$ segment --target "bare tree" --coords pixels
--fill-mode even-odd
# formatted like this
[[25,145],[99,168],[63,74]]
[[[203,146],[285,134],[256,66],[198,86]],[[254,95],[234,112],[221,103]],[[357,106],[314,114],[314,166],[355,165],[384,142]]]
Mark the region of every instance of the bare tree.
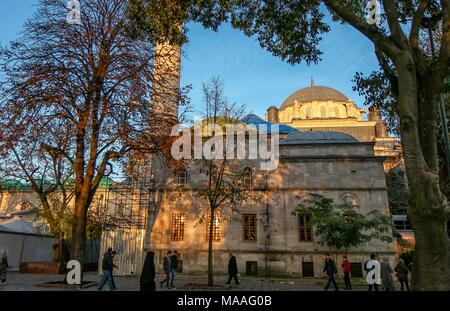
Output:
[[[2,151],[2,166],[13,171],[20,168],[30,182],[35,183],[37,175],[43,180],[49,176],[48,166],[51,162],[41,160],[54,157],[64,168],[65,176],[57,177],[55,172],[53,185],[59,187],[69,178],[73,178],[74,206],[72,233],[72,258],[83,262],[88,211],[103,177],[112,173],[114,162],[119,163],[141,142],[149,117],[149,103],[151,80],[150,63],[154,56],[154,50],[148,42],[130,40],[126,33],[126,0],[87,0],[83,2],[80,26],[66,23],[66,0],[41,0],[36,15],[25,24],[22,38],[11,43],[9,48],[0,49],[0,59],[2,74],[0,111],[4,117],[0,120],[0,147]],[[39,186],[35,184],[34,189],[39,190]]]
[[197,190],[196,196],[203,199],[207,202],[207,208],[208,212],[205,221],[209,227],[208,242],[208,286],[213,286],[213,243],[216,235],[215,226],[231,215],[241,203],[250,197],[252,192],[250,187],[248,187],[247,173],[239,160],[230,159],[219,153],[215,154],[215,151],[224,150],[231,144],[232,151],[236,151],[237,143],[233,141],[224,143],[224,135],[214,132],[224,128],[227,125],[236,125],[241,124],[241,119],[245,110],[245,106],[240,106],[235,104],[229,105],[223,91],[223,83],[220,78],[214,77],[209,84],[203,84],[203,90],[204,102],[206,106],[206,112],[205,119],[201,121],[202,134],[207,138],[215,137],[219,139],[213,146],[203,147],[209,149],[214,155],[211,157],[206,157],[204,151],[199,164],[200,170],[206,177],[205,185],[201,189]]

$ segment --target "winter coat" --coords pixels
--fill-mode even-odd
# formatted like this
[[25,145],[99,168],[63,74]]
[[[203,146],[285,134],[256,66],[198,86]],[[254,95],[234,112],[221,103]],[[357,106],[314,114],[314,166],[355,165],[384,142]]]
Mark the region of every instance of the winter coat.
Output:
[[103,270],[112,271],[114,267],[113,258],[111,254],[107,252],[104,256],[102,262],[102,268]]
[[140,290],[143,291],[155,291],[156,287],[155,282],[155,274],[154,253],[152,252],[148,252],[146,256],[142,272],[140,278]]
[[170,273],[172,265],[171,264],[171,258],[169,256],[165,256],[163,260],[163,269],[166,273]]
[[408,267],[403,263],[399,262],[396,266],[394,270],[397,274],[398,279],[404,281],[408,279],[408,275],[409,271]]
[[176,255],[172,255],[170,259],[171,259],[171,268],[172,270],[176,270],[178,266],[178,259]]
[[337,273],[337,269],[335,264],[333,260],[331,259],[326,259],[324,267],[323,272],[326,272],[327,275],[335,275],[333,274]]
[[393,282],[392,275],[393,271],[389,263],[390,262],[384,261],[380,264],[381,275],[383,286],[386,288],[392,289]]
[[235,256],[231,256],[229,260],[228,267],[228,272],[230,275],[234,275],[238,274],[238,270],[236,257]]

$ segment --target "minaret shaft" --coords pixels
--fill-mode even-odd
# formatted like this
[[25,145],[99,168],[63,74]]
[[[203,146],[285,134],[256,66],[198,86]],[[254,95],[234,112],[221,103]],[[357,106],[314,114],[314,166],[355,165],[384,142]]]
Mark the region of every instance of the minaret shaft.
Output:
[[161,125],[166,126],[164,125],[172,126],[177,123],[178,117],[178,107],[180,99],[180,82],[181,60],[181,49],[179,45],[173,45],[165,43],[163,44],[157,44],[155,51],[155,56],[153,66],[153,77],[152,90],[151,107],[152,117]]

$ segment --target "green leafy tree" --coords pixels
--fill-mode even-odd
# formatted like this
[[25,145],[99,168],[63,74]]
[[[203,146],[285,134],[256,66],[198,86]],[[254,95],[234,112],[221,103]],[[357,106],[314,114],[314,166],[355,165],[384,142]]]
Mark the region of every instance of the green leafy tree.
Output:
[[307,225],[310,229],[314,229],[314,232],[318,239],[317,243],[323,246],[327,246],[335,250],[339,250],[344,249],[345,253],[352,247],[357,247],[375,239],[387,242],[392,242],[392,236],[391,232],[392,226],[389,216],[384,215],[377,210],[373,210],[366,214],[362,214],[358,212],[358,206],[350,204],[336,204],[333,199],[324,196],[316,193],[311,193],[305,203],[301,204],[296,208],[294,213],[310,215],[310,220]]

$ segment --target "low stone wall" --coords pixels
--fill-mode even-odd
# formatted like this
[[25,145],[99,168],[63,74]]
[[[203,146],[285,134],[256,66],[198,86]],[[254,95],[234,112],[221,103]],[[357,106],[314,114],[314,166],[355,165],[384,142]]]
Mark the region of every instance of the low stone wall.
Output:
[[25,273],[46,274],[59,274],[61,266],[61,264],[59,263],[37,262],[22,262],[20,265],[20,273]]
[[[233,252],[237,259],[238,268],[240,275],[255,275],[261,277],[299,278],[306,277],[319,278],[326,277],[323,272],[325,253],[301,253],[275,252],[266,254],[260,253],[238,252]],[[182,264],[178,272],[190,275],[204,275],[207,270],[207,252],[198,251],[190,252],[180,252],[179,262]],[[363,278],[365,274],[363,267],[364,262],[369,259],[370,253],[349,253],[348,257],[352,265],[352,275],[356,278]],[[214,251],[213,268],[215,274],[227,274],[229,254],[229,252]],[[164,256],[164,251],[155,250],[155,264],[157,272],[163,273],[162,264],[162,260]],[[378,255],[380,261],[382,256],[388,256],[392,269],[395,265],[397,257],[395,252],[380,252]],[[338,275],[343,276],[343,270],[341,266],[343,253],[331,253],[332,257],[337,261]]]

